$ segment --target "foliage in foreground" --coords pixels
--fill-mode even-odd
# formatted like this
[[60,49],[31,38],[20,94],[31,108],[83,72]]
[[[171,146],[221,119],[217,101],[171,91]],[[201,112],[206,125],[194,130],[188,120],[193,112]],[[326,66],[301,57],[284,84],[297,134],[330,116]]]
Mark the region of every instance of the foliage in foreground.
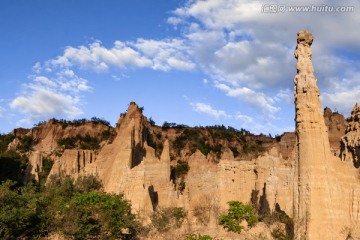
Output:
[[221,240],[221,239],[210,237],[212,236],[207,235],[195,234],[194,233],[186,236],[186,240]]
[[250,205],[243,204],[242,202],[236,201],[231,201],[227,203],[229,204],[228,214],[223,215],[219,216],[219,221],[220,225],[223,225],[228,231],[232,231],[238,233],[240,233],[243,227],[240,225],[241,221],[245,220],[248,224],[249,226],[253,226],[258,222],[258,218],[256,212],[256,210]]
[[165,232],[167,231],[171,228],[180,228],[187,215],[183,208],[177,207],[168,207],[170,208],[158,209],[156,210],[151,217],[152,224],[154,228],[155,228],[160,232]]
[[[139,226],[137,221],[135,215],[131,213],[131,206],[129,202],[123,199],[123,195],[109,194],[93,189],[99,185],[92,180],[81,179],[74,184],[69,177],[62,181],[55,181],[40,192],[37,186],[31,184],[16,189],[14,181],[5,181],[0,186],[0,239],[6,239],[27,238],[34,239],[46,236],[50,233],[56,232],[61,233],[66,237],[70,237],[76,239],[133,239]],[[92,183],[92,186],[84,186],[85,182]]]

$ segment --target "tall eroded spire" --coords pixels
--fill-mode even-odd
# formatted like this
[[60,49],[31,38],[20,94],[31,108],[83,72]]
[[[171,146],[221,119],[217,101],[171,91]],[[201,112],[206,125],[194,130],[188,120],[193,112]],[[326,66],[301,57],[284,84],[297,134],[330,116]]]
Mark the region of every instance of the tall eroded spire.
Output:
[[296,133],[297,141],[296,152],[297,156],[296,163],[296,169],[297,181],[295,184],[294,209],[295,227],[295,239],[332,239],[327,237],[328,232],[331,227],[331,220],[328,203],[330,188],[327,179],[327,167],[330,156],[330,148],[327,130],[322,113],[322,109],[319,97],[320,94],[314,74],[314,68],[312,62],[312,52],[311,47],[314,38],[310,32],[306,31],[302,31],[297,34],[297,44],[294,55],[297,60],[297,73],[294,79],[295,87],[294,91],[296,111]]

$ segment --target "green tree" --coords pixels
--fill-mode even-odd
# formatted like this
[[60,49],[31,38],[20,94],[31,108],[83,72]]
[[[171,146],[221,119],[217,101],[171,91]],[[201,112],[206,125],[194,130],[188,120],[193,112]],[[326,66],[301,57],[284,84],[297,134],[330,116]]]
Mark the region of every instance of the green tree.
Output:
[[243,227],[240,225],[241,221],[246,220],[249,226],[253,226],[258,222],[258,218],[256,214],[256,210],[250,205],[243,204],[242,202],[236,201],[232,201],[228,202],[228,206],[229,204],[228,214],[219,216],[219,223],[225,227],[228,231],[232,231],[238,233],[240,233]]
[[198,234],[192,233],[194,234],[190,234],[186,236],[186,240],[220,240],[222,239],[214,238],[208,235],[204,235]]
[[158,209],[151,217],[152,225],[160,232],[165,232],[169,230],[169,229],[173,227],[180,228],[182,224],[182,223],[187,215],[183,208],[175,207],[168,207],[170,208]]
[[14,239],[23,236],[31,236],[31,237],[39,235],[41,231],[40,230],[41,225],[37,223],[41,222],[41,214],[37,214],[40,210],[40,209],[35,198],[35,186],[31,185],[17,189],[14,189],[16,185],[16,182],[10,181],[5,181],[0,186],[0,239]]

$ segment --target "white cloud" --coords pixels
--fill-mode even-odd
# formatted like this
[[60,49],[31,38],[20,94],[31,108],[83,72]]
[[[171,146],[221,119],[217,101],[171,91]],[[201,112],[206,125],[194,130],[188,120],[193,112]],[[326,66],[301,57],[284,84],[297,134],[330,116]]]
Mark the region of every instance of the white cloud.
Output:
[[289,89],[281,89],[275,96],[274,98],[276,102],[284,102],[288,104],[292,104],[294,101],[294,93]]
[[151,68],[155,70],[167,71],[172,70],[182,70],[187,71],[195,68],[195,64],[188,59],[186,52],[187,50],[182,40],[176,39],[166,39],[161,41],[153,40],[138,39],[136,42],[129,42],[125,43],[120,41],[115,41],[113,48],[107,48],[103,46],[100,41],[96,41],[86,46],[80,46],[76,48],[70,46],[66,48],[63,55],[59,56],[55,59],[48,62],[48,65],[64,67],[76,67],[93,70],[97,72],[105,72],[112,68],[124,69],[129,68]]
[[34,80],[36,82],[41,83],[45,85],[47,85],[51,87],[56,87],[57,85],[56,83],[48,79],[47,77],[43,76],[36,76]]
[[31,89],[28,94],[15,98],[10,104],[10,108],[19,110],[22,113],[27,116],[24,120],[28,123],[56,116],[61,116],[61,115],[73,118],[83,113],[78,106],[79,99],[76,97],[57,92],[54,91],[54,90],[37,85],[33,85],[31,86],[27,86]]
[[264,114],[269,114],[267,115],[273,118],[274,118],[274,114],[280,110],[280,108],[275,106],[274,104],[274,100],[270,97],[261,92],[256,92],[248,88],[244,87],[232,88],[225,84],[221,83],[216,83],[215,87],[225,92],[226,94],[227,95],[231,97],[235,97],[242,101],[251,105],[256,108],[260,109]]
[[204,103],[198,102],[196,103],[191,103],[191,104],[193,107],[194,111],[207,114],[208,115],[217,118],[215,119],[219,119],[221,117],[226,117],[224,118],[231,117],[230,115],[226,114],[226,112],[222,110],[218,110],[214,109],[211,105]]
[[80,77],[71,69],[62,66],[52,67],[50,71],[47,63],[43,65],[36,63],[33,68],[35,75],[30,75],[30,82],[23,85],[23,90],[19,95],[10,102],[11,109],[17,110],[25,116],[17,124],[26,124],[28,125],[41,120],[46,120],[52,117],[69,118],[73,118],[82,114],[81,105],[82,92],[89,92],[92,88],[88,85],[88,81]]
[[33,67],[33,71],[36,73],[40,73],[42,66],[41,68],[41,63],[40,62],[36,62]]
[[80,46],[76,48],[70,46],[66,48],[63,55],[58,57],[54,60],[50,61],[51,65],[64,67],[68,67],[77,66],[81,68],[87,69],[91,69],[98,72],[103,72],[108,70],[110,66],[121,68],[125,68],[126,66],[145,67],[151,65],[151,61],[144,57],[140,56],[140,53],[139,53],[122,42],[118,41],[115,42],[113,47],[109,49],[103,47],[99,41],[95,41],[88,46]]
[[160,41],[152,40],[138,39],[136,43],[130,44],[140,51],[143,55],[152,60],[152,68],[155,70],[169,71],[170,70],[185,70],[183,71],[191,70],[195,68],[195,64],[189,59],[188,54],[188,48],[185,44],[183,40],[175,39],[167,39]]
[[[178,26],[183,26],[182,30],[189,46],[192,47],[189,51],[199,67],[207,74],[209,79],[214,81],[214,86],[224,92],[227,96],[236,98],[260,111],[252,115],[253,119],[260,116],[276,119],[275,115],[282,115],[282,109],[293,103],[293,79],[296,73],[295,64],[293,53],[296,43],[296,33],[304,29],[310,30],[315,36],[313,47],[313,60],[324,106],[349,111],[359,98],[360,88],[356,87],[360,84],[360,62],[353,59],[358,59],[360,36],[357,32],[357,27],[360,23],[360,16],[357,12],[360,7],[360,1],[351,0],[342,4],[354,6],[356,11],[348,13],[315,13],[301,12],[295,13],[288,11],[276,14],[261,13],[263,2],[248,0],[241,1],[235,0],[189,0],[181,7],[172,12]],[[285,5],[303,6],[307,5],[321,6],[325,5],[334,6],[334,2],[330,0],[311,0],[306,3],[300,0],[293,0]],[[274,0],[274,4],[285,4],[280,1]]]
[[[314,34],[313,57],[315,72],[322,95],[323,105],[348,111],[359,97],[360,62],[353,60],[351,55],[359,51],[360,35],[357,28],[360,23],[360,15],[356,12],[360,7],[360,1],[350,0],[343,4],[355,6],[355,13],[292,13],[288,11],[276,14],[261,13],[264,2],[249,0],[187,0],[184,5],[174,10],[167,22],[179,30],[180,35],[176,38],[152,39],[140,38],[134,41],[115,41],[112,47],[105,47],[99,40],[85,46],[68,46],[60,56],[44,63],[36,63],[33,68],[36,75],[33,84],[39,87],[48,88],[54,93],[79,99],[80,93],[92,90],[87,81],[76,74],[78,68],[99,72],[110,72],[114,79],[120,79],[125,70],[145,68],[160,71],[170,71],[174,70],[187,71],[196,70],[206,75],[202,83],[214,82],[214,87],[230,97],[252,107],[253,112],[248,117],[255,121],[262,119],[269,121],[276,119],[275,115],[280,115],[282,109],[293,102],[293,79],[296,72],[293,54],[296,42],[296,32],[307,28]],[[213,109],[209,104],[197,103],[192,105],[197,112],[202,112],[217,118],[228,116],[225,111]],[[293,0],[285,6],[322,5],[335,5],[332,0],[311,0],[306,2],[299,0]],[[29,87],[24,97],[28,99],[37,92]],[[244,114],[239,114],[239,121],[249,121]],[[285,4],[279,0],[272,0],[274,4]],[[75,106],[80,109],[78,102]],[[271,128],[270,122],[266,127]],[[243,112],[242,107],[238,110]]]
[[254,121],[254,119],[252,117],[242,114],[239,112],[237,112],[235,116],[235,119],[240,120],[245,126],[248,125],[252,124]]
[[176,26],[177,25],[181,23],[182,22],[181,18],[175,17],[170,17],[167,19],[167,23],[171,24]]

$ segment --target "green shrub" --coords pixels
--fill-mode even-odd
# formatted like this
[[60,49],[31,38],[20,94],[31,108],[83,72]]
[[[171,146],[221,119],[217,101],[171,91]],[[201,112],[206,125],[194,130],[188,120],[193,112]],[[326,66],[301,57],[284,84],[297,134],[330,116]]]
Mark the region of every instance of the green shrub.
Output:
[[25,235],[28,236],[35,236],[41,233],[40,229],[41,225],[37,224],[40,220],[41,214],[38,214],[39,209],[34,198],[35,187],[31,186],[24,187],[20,189],[15,189],[16,183],[12,181],[5,181],[0,186],[0,239],[14,239],[19,238]]
[[0,153],[5,152],[7,150],[9,143],[10,143],[15,139],[15,135],[11,134],[0,134]]
[[77,135],[77,137],[80,143],[80,148],[83,149],[95,150],[100,148],[100,142],[98,138],[94,137],[92,137],[88,134],[86,134],[85,137],[83,137],[79,135]]
[[186,236],[186,240],[220,240],[222,239],[214,238],[208,235],[205,235],[197,234],[194,233]]
[[239,152],[236,147],[229,147],[229,148],[232,152],[234,156],[234,158],[238,157],[240,153]]
[[59,144],[57,145],[64,147],[66,149],[74,149],[76,146],[76,139],[72,137],[65,137],[67,138],[62,138],[58,139],[57,143]]
[[232,201],[228,202],[228,206],[229,204],[228,214],[219,216],[219,223],[225,227],[228,231],[232,231],[237,233],[241,233],[242,226],[240,225],[241,221],[246,220],[249,226],[253,226],[258,222],[258,218],[256,214],[256,211],[252,206],[241,203],[243,202],[235,201]]
[[121,239],[130,238],[135,235],[137,224],[135,215],[131,213],[131,206],[129,202],[125,201],[123,195],[112,195],[100,192],[89,192],[87,193],[76,193],[70,203],[70,206],[65,213],[72,213],[74,209],[79,213],[74,219],[70,219],[76,224],[75,232],[70,232],[67,234],[71,236],[73,235],[80,239],[88,239],[91,237],[96,237],[100,239]]
[[187,161],[180,160],[176,163],[178,164],[173,168],[175,173],[175,176],[178,178],[184,175],[186,175],[190,168]]
[[276,209],[276,211],[266,215],[261,218],[261,221],[269,225],[274,224],[272,223],[279,222],[285,224],[285,232],[282,230],[277,228],[273,230],[272,235],[277,237],[276,239],[290,240],[294,238],[294,223],[292,218],[290,217],[284,212],[278,209]]
[[150,130],[146,128],[145,130],[146,132],[146,139],[148,146],[153,147],[155,151],[155,155],[159,158],[160,158],[163,148],[163,144],[161,141],[161,137],[162,137],[161,133],[159,133],[155,134],[149,131]]
[[86,192],[94,191],[99,190],[102,188],[102,184],[101,183],[96,176],[92,175],[89,175],[85,176],[80,176],[76,181],[74,185],[76,191],[81,193]]
[[17,186],[23,179],[23,175],[25,171],[27,166],[28,158],[24,156],[19,155],[17,152],[13,151],[6,151],[8,152],[4,152],[0,153],[0,184],[2,181],[11,180],[17,182]]
[[[20,188],[16,188],[16,183],[11,181],[7,181],[0,185],[0,239],[38,239],[46,236],[50,233],[57,232],[63,234],[65,238],[74,239],[134,239],[139,225],[134,214],[131,213],[131,206],[129,202],[125,200],[122,194],[117,195],[104,193],[99,191],[94,191],[94,178],[83,178],[77,181],[74,186],[71,179],[68,177],[62,180],[53,178],[51,182],[44,188],[40,189],[31,184]],[[79,182],[86,185],[91,186],[79,191]]]
[[259,154],[265,152],[266,149],[259,143],[257,141],[256,143],[250,144],[245,144],[243,147],[243,152],[246,154]]
[[52,168],[54,161],[52,159],[45,157],[42,160],[42,170],[43,171],[39,172],[39,185],[43,187],[44,186],[45,186],[46,181],[49,174]]
[[17,146],[17,150],[18,150],[23,153],[28,151],[32,149],[31,148],[33,143],[33,137],[31,136],[24,136],[19,138],[20,142],[21,143]]
[[179,184],[177,189],[181,192],[179,193],[183,193],[183,191],[184,191],[186,187],[186,183],[185,183],[184,179],[181,179],[180,183]]
[[84,137],[80,135],[75,136],[77,137],[72,137],[60,138],[57,142],[60,147],[64,147],[66,149],[73,149],[79,147],[80,149],[87,150],[96,150],[100,148],[100,140],[96,137],[92,137],[88,134],[87,133]]
[[152,226],[158,230],[160,232],[165,232],[174,227],[179,228],[180,228],[187,214],[184,210],[183,208],[175,207],[168,207],[170,208],[158,209],[155,211],[151,217]]

